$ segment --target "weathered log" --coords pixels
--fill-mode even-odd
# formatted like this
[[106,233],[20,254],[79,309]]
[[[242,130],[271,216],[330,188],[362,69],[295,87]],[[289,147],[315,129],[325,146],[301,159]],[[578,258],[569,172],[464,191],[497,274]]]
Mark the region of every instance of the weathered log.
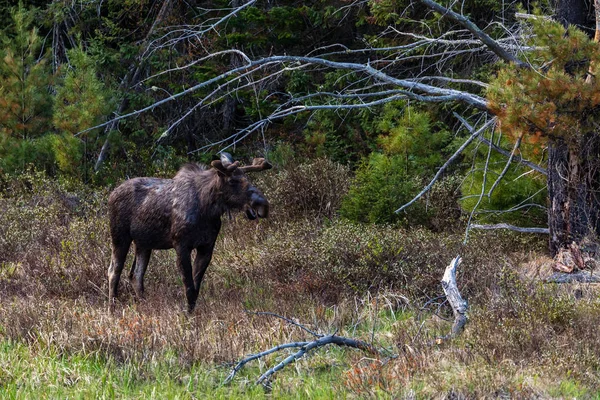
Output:
[[600,283],[600,273],[595,271],[583,270],[572,272],[573,273],[557,272],[554,273],[546,279],[546,282],[551,283],[584,283]]

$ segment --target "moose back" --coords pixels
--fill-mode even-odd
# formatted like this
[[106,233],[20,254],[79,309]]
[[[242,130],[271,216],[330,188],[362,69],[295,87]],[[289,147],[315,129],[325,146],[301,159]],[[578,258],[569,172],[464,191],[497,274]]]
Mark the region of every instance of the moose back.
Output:
[[[137,297],[144,298],[144,276],[153,249],[175,249],[177,256],[177,266],[182,276],[189,313],[194,309],[203,276],[211,260],[214,247],[221,225],[221,217],[226,211],[243,210],[249,219],[268,217],[269,203],[258,188],[250,184],[246,172],[267,170],[272,167],[264,158],[256,158],[250,166],[240,166],[238,161],[234,162],[229,154],[223,152],[220,160],[213,161],[209,169],[196,164],[185,164],[172,179],[165,179],[144,177],[127,180],[115,189],[109,197],[110,232],[112,241],[112,259],[108,270],[109,304],[113,307],[121,274],[130,245],[135,243],[135,256],[129,277]],[[195,249],[196,255],[192,265],[191,252]]]

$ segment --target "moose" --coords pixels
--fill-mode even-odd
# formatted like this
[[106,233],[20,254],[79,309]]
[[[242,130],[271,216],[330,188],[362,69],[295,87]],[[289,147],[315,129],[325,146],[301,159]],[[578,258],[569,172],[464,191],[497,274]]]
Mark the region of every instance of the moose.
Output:
[[[171,180],[151,177],[140,177],[127,180],[112,191],[108,201],[112,250],[112,257],[108,272],[109,298],[110,310],[114,307],[119,281],[130,245],[134,241],[135,255],[129,277],[137,298],[144,298],[144,277],[152,250],[174,248],[177,256],[177,265],[182,277],[187,301],[187,310],[191,313],[194,309],[203,277],[211,260],[216,240],[221,227],[221,217],[224,213],[236,210],[244,212],[249,220],[268,217],[269,203],[260,190],[251,184],[246,172],[267,170],[273,167],[263,158],[254,158],[252,165],[242,166],[227,153],[221,153],[220,159],[213,161],[210,168],[195,164],[185,164]],[[191,253],[195,248],[196,255],[192,266]]]

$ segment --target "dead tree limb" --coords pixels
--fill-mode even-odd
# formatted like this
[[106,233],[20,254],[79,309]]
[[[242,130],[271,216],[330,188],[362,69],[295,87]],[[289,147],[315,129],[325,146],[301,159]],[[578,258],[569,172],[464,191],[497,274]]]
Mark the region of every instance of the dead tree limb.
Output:
[[[547,176],[547,170],[539,165],[532,162],[524,159],[517,155],[512,156],[512,162],[519,163],[525,165],[530,168],[542,174]],[[491,147],[497,152],[509,158],[510,158],[512,153],[494,144],[487,139],[480,135],[478,136],[478,140],[487,145]],[[465,119],[455,112],[453,114],[469,131],[473,131],[473,128]]]
[[312,342],[292,342],[294,343],[289,343],[278,345],[272,348],[265,351],[250,355],[246,357],[237,363],[232,369],[230,373],[224,381],[223,384],[228,384],[234,378],[238,371],[242,369],[245,364],[249,362],[263,357],[281,350],[289,348],[295,348],[308,346],[307,345]]
[[242,369],[244,365],[251,361],[256,360],[284,349],[295,348],[299,350],[290,355],[264,373],[257,379],[256,384],[262,384],[266,386],[273,375],[278,371],[302,357],[311,350],[331,344],[333,344],[344,347],[349,347],[358,349],[374,355],[381,355],[380,351],[372,345],[364,341],[345,337],[334,334],[325,335],[317,333],[290,319],[271,312],[259,312],[245,311],[252,314],[274,316],[302,329],[316,337],[314,340],[288,343],[275,346],[267,350],[254,354],[249,355],[238,362],[232,369],[230,373],[222,384],[227,384],[231,382],[237,373]]
[[399,208],[394,213],[399,213],[414,203],[432,188],[434,184],[442,175],[450,164],[455,161],[465,148],[475,139],[490,126],[495,123],[495,119],[492,119],[487,122],[479,129],[471,133],[472,134],[459,148],[446,162],[437,172],[434,177],[426,187],[410,201]]
[[445,272],[441,281],[444,292],[452,308],[455,319],[450,334],[443,339],[453,338],[463,330],[467,320],[466,314],[468,307],[467,301],[463,299],[458,289],[456,282],[456,270],[462,261],[461,257],[457,255],[446,268]]
[[334,335],[328,335],[317,339],[301,347],[296,353],[292,354],[259,377],[256,383],[265,385],[269,380],[273,374],[282,369],[287,365],[295,361],[311,350],[316,348],[325,346],[329,344],[334,344],[341,346],[356,348],[378,356],[381,353],[371,345],[363,341]]
[[486,230],[505,229],[524,233],[528,233],[549,234],[549,228],[537,227],[520,227],[512,225],[505,223],[500,223],[496,224],[485,225],[477,224],[471,224],[468,229],[481,229]]
[[522,68],[529,68],[530,65],[522,61],[502,48],[497,41],[493,39],[479,28],[474,23],[464,16],[453,11],[431,0],[420,0],[423,4],[446,17],[459,23],[468,30],[478,39],[500,58],[505,61],[513,63]]

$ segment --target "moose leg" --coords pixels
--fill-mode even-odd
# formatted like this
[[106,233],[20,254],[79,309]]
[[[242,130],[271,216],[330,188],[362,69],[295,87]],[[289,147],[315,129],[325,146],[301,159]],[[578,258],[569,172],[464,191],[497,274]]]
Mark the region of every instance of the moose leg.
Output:
[[177,259],[177,264],[181,274],[184,285],[185,291],[186,296],[188,304],[188,312],[191,313],[194,309],[198,294],[195,288],[192,274],[191,255],[191,251],[189,248],[181,246],[182,247],[176,247]]
[[204,275],[211,261],[214,247],[214,245],[210,246],[201,246],[196,249],[196,256],[194,262],[193,276],[194,280],[194,285],[197,293],[199,293],[201,283]]
[[131,240],[127,240],[120,243],[113,243],[112,256],[111,262],[108,271],[109,295],[109,305],[112,310],[117,293],[118,285],[120,278],[131,242]]
[[136,246],[135,258],[130,275],[130,279],[131,281],[137,297],[141,300],[144,296],[144,277],[150,258],[152,250],[150,249],[141,249]]

